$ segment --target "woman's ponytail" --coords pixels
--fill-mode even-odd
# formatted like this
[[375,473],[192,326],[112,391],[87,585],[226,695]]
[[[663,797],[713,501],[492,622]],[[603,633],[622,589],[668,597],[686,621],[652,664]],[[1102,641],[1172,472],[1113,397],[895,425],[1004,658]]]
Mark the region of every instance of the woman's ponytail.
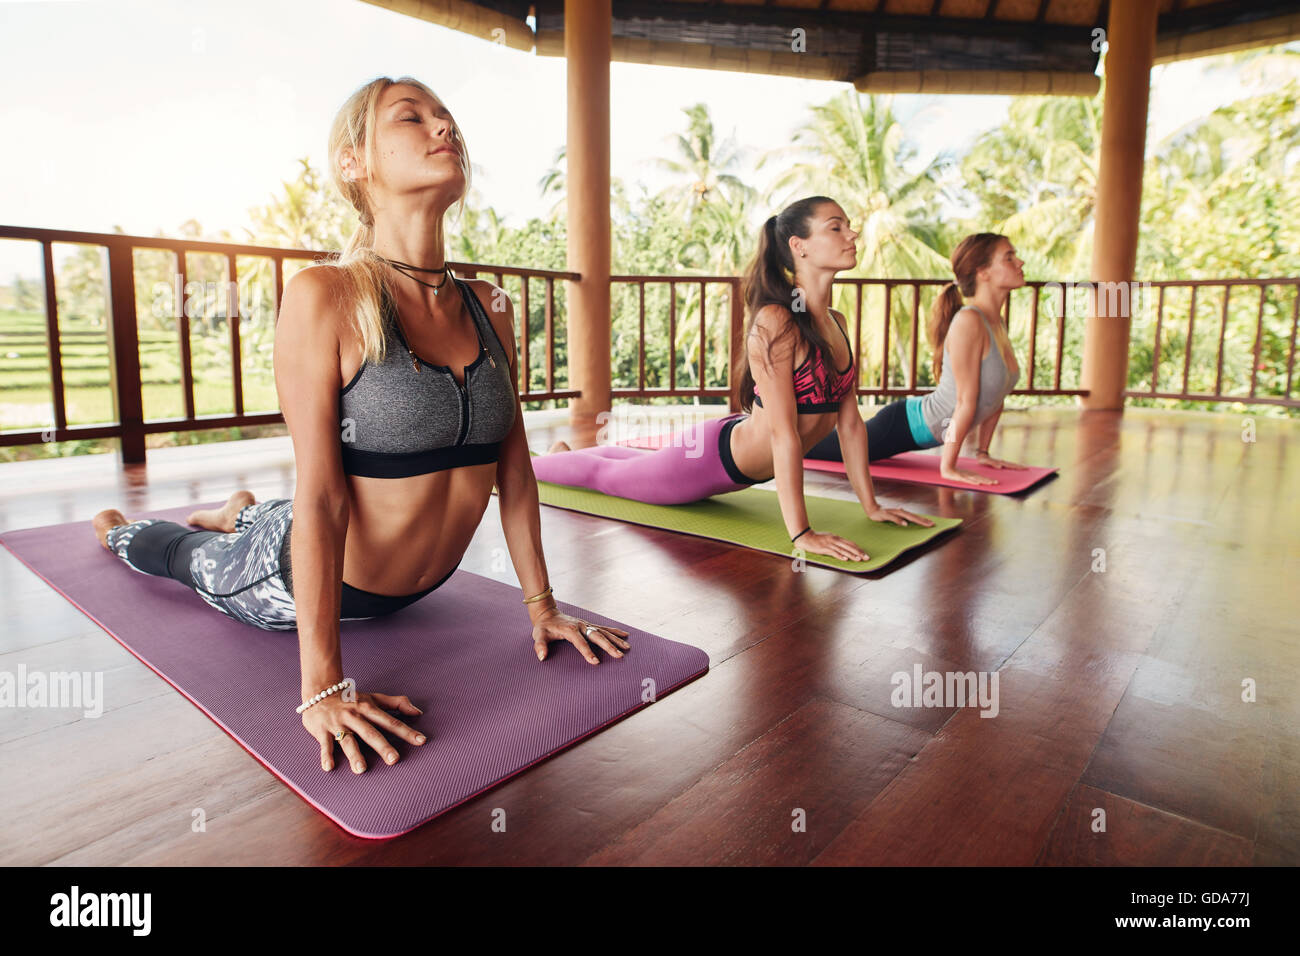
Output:
[[[743,274],[741,286],[743,300],[748,319],[746,323],[746,343],[759,310],[768,305],[777,305],[791,312],[795,327],[808,345],[820,353],[824,364],[828,362],[832,351],[828,343],[816,330],[809,312],[805,309],[795,309],[794,262],[789,243],[790,237],[808,238],[811,234],[809,222],[817,205],[835,201],[823,196],[814,196],[799,200],[765,221],[760,231],[756,252]],[[754,396],[754,383],[746,346],[742,348],[734,363],[732,379],[736,384],[733,395],[739,407],[747,412],[751,410]]]
[[942,371],[943,346],[953,318],[964,305],[964,298],[975,296],[977,271],[991,263],[998,244],[1005,236],[992,233],[980,233],[966,236],[957,246],[952,256],[951,261],[956,281],[947,283],[942,289],[930,312],[927,331],[932,350],[935,381],[939,381]]
[[943,344],[954,316],[963,307],[963,297],[955,282],[950,281],[942,288],[931,309],[928,324],[928,336],[932,347],[934,379],[938,382],[942,373]]

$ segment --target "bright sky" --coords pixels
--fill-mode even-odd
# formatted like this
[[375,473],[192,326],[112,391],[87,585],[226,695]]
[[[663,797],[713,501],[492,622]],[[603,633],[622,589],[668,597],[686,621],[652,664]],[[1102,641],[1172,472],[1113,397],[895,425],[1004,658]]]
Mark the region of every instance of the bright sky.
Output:
[[[0,151],[0,224],[106,232],[118,225],[135,234],[171,233],[192,217],[210,232],[225,228],[240,236],[249,208],[266,202],[295,176],[300,156],[323,168],[328,125],[351,91],[378,75],[418,77],[436,91],[458,118],[475,162],[475,184],[483,199],[516,225],[547,210],[537,186],[565,137],[564,60],[517,51],[354,0],[0,0],[0,123],[7,147]],[[814,105],[847,88],[844,84],[755,75],[613,63],[612,68],[612,175],[658,190],[666,182],[648,159],[671,154],[670,137],[685,129],[684,107],[705,100],[718,130],[758,152],[783,145]],[[959,149],[1004,118],[1009,97],[902,96],[895,108],[925,158],[944,148]],[[1205,70],[1205,59],[1158,67],[1154,70],[1150,142],[1246,92],[1233,76]],[[0,240],[0,280],[40,274],[33,245]]]

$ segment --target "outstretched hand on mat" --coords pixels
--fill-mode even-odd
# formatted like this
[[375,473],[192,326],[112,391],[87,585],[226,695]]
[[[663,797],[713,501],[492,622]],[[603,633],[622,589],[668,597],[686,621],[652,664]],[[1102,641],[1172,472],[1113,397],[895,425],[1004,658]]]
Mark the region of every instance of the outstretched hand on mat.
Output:
[[977,460],[980,465],[997,469],[1025,470],[1028,466],[1004,460],[994,458],[986,453],[977,454]]
[[873,510],[866,513],[872,521],[883,522],[891,522],[904,527],[911,523],[926,527],[934,527],[934,522],[930,519],[910,512],[902,508],[887,508],[878,506]]
[[622,650],[629,650],[630,646],[624,639],[629,632],[616,628],[591,624],[566,614],[557,608],[553,608],[536,620],[533,627],[534,648],[539,661],[546,659],[549,641],[567,641],[575,646],[587,661],[594,665],[600,662],[588,642],[594,643],[616,658],[622,658]]
[[[333,770],[333,753],[336,742],[341,746],[354,772],[361,773],[367,769],[357,740],[364,740],[390,765],[398,762],[398,754],[378,728],[382,728],[416,745],[422,745],[427,737],[385,711],[392,710],[414,716],[423,713],[407,697],[357,691],[354,701],[344,701],[337,695],[330,696],[309,707],[302,715],[303,726],[320,742],[322,770]],[[340,742],[335,740],[338,733],[345,734]]]
[[994,485],[999,483],[997,479],[992,478],[955,468],[946,470],[941,467],[940,472],[941,477],[950,481],[956,481],[979,485]]
[[861,562],[869,559],[869,555],[853,542],[837,535],[810,531],[799,536],[796,542],[797,547],[806,552],[824,555],[852,562]]

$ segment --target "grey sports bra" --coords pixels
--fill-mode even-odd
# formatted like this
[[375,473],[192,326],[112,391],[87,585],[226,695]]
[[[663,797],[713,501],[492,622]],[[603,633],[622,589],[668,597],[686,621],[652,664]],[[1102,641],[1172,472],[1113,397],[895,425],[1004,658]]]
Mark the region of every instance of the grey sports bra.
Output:
[[475,324],[481,347],[478,357],[464,369],[464,386],[455,379],[449,366],[434,365],[412,357],[397,320],[394,303],[386,295],[384,305],[386,352],[383,363],[363,362],[353,379],[341,390],[339,402],[343,473],[366,477],[399,478],[499,460],[500,444],[514,424],[517,395],[506,352],[475,293],[464,281],[452,276]]
[[[989,342],[989,354],[982,359],[979,371],[979,388],[973,425],[981,424],[998,409],[1019,380],[1019,370],[1012,375],[1005,362],[998,341],[988,319],[977,306],[964,305],[977,313],[984,324]],[[946,425],[955,412],[957,401],[955,375],[945,372],[934,390],[921,397],[922,417],[934,437],[941,437]],[[951,365],[947,340],[943,347],[943,367],[946,371]]]

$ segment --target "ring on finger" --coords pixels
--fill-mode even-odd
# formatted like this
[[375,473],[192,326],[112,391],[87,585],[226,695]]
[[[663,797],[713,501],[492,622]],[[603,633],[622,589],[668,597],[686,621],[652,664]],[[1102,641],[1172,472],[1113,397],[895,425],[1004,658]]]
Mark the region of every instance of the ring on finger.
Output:
[[335,737],[336,741],[341,743],[344,738],[352,734],[351,730],[343,730],[335,733]]

